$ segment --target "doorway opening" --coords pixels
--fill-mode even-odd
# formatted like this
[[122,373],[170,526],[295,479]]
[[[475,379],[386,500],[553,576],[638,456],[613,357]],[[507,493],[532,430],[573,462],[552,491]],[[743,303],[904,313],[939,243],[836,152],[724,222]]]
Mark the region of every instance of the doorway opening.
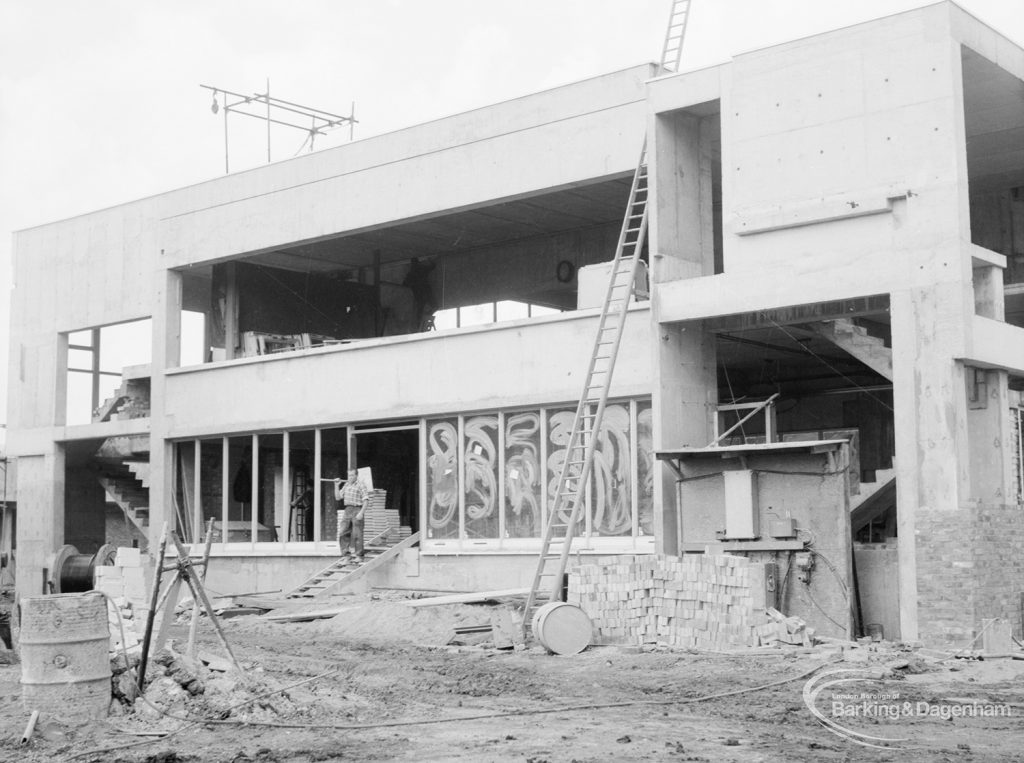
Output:
[[[418,488],[419,484],[419,423],[357,428],[352,432],[353,444],[349,451],[354,455],[353,467],[371,469],[374,490],[386,490],[386,502],[385,507],[388,512],[396,512],[401,527],[408,527],[413,534],[419,530]],[[367,541],[371,534],[367,526]]]

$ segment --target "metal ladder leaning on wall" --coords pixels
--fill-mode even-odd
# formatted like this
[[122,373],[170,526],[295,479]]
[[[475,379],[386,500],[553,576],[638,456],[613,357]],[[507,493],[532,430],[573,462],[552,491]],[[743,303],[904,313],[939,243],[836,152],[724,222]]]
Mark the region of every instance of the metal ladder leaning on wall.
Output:
[[648,224],[648,179],[645,141],[633,179],[626,213],[620,233],[599,320],[584,387],[565,448],[565,458],[545,526],[540,555],[526,604],[523,623],[524,634],[536,609],[546,603],[560,600],[562,582],[576,529],[585,505],[586,487],[592,471],[593,461],[610,387],[612,375],[624,328],[629,301],[632,294]]
[[[560,600],[562,584],[578,522],[585,507],[586,487],[591,475],[594,457],[630,299],[648,226],[648,198],[647,143],[645,138],[633,180],[626,212],[618,241],[583,389],[565,451],[566,455],[544,529],[540,554],[523,615],[522,629],[525,635],[536,609],[547,603]],[[679,67],[691,0],[673,0],[662,51],[661,66],[675,72]]]
[[661,61],[662,67],[673,71],[678,71],[687,25],[690,4],[690,0],[674,0],[670,14],[663,46]]

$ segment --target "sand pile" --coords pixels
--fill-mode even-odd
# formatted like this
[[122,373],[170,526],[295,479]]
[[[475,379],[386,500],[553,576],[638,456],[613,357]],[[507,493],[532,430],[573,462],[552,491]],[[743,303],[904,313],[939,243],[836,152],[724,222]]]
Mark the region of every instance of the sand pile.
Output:
[[339,636],[366,641],[402,641],[426,645],[444,645],[453,637],[455,627],[486,624],[490,622],[490,606],[457,604],[413,608],[399,603],[376,601],[363,604],[355,604],[334,617],[317,624],[318,632],[327,635]]

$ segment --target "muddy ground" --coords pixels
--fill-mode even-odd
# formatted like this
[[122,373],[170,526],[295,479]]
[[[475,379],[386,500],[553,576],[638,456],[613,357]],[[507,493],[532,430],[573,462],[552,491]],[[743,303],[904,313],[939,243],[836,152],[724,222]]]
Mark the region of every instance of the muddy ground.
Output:
[[[44,716],[29,745],[18,745],[28,716],[21,706],[20,665],[0,666],[0,760],[33,763],[64,761],[224,761],[522,761],[530,763],[582,761],[1024,761],[1021,715],[1024,711],[1024,660],[943,660],[940,653],[906,651],[890,646],[841,650],[835,647],[773,649],[763,653],[713,654],[614,646],[594,647],[572,657],[548,655],[540,647],[499,651],[488,645],[447,646],[453,625],[489,621],[486,605],[419,608],[411,616],[401,603],[351,600],[354,608],[334,619],[286,624],[251,615],[222,621],[226,634],[246,674],[241,678],[200,669],[195,696],[182,691],[153,699],[173,717],[162,716],[138,700],[133,707],[115,703],[110,718],[75,727]],[[846,723],[858,734],[902,738],[891,749],[873,750],[827,729],[812,715],[802,696],[806,674],[839,668],[872,672],[863,682],[840,687],[869,694],[869,704],[908,703],[898,719],[856,718]],[[941,707],[995,707],[1010,715],[945,718],[928,714]],[[200,645],[208,653],[223,654],[207,621],[200,627]],[[177,625],[170,635],[182,646],[188,626]],[[703,698],[762,686],[767,688],[710,699]],[[295,688],[239,705],[265,693],[291,686]],[[817,702],[828,711],[828,695]]]

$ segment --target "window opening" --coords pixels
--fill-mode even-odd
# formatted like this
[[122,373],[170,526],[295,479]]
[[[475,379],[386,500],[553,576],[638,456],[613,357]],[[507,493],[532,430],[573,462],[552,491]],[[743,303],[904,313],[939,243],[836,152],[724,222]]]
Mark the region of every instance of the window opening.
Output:
[[151,319],[144,319],[127,323],[110,325],[71,332],[67,336],[67,359],[65,424],[77,425],[120,418],[133,418],[149,416],[149,371],[139,368],[150,364],[152,336]]

